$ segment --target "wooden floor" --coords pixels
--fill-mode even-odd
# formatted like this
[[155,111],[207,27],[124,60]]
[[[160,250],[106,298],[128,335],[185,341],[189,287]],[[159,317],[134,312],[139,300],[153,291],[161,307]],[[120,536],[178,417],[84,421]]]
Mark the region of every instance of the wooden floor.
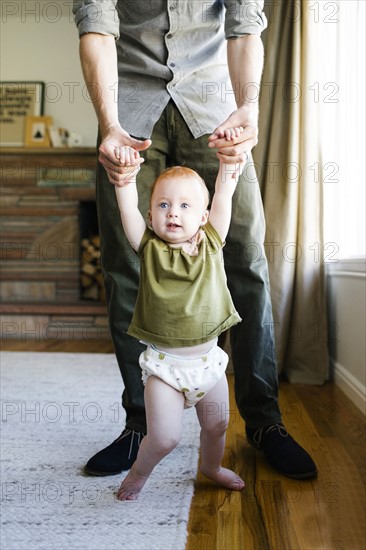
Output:
[[[366,461],[365,446],[365,418],[335,385],[329,384],[322,387],[296,386],[281,382],[280,389],[280,404],[286,426],[292,434],[312,455],[318,466],[319,474],[317,480],[297,481],[279,475],[266,464],[262,455],[248,446],[244,436],[244,424],[235,406],[233,396],[233,377],[229,375],[231,398],[231,415],[224,464],[239,473],[246,480],[246,487],[242,493],[230,492],[219,488],[199,475],[191,508],[187,550],[366,550],[365,503]],[[53,343],[7,342],[2,345],[2,350],[27,351],[53,351],[109,353],[113,351],[110,341]]]
[[280,403],[285,425],[292,435],[310,452],[318,467],[319,474],[317,480],[297,481],[279,475],[266,464],[261,454],[249,447],[243,435],[245,426],[233,404],[233,379],[230,378],[232,412],[224,464],[239,473],[247,483],[243,493],[231,492],[215,488],[199,474],[190,515],[188,550],[311,550],[315,549],[338,550],[366,550],[365,517],[365,418],[344,395],[338,388],[330,384],[322,387],[298,386],[282,383],[280,387]]

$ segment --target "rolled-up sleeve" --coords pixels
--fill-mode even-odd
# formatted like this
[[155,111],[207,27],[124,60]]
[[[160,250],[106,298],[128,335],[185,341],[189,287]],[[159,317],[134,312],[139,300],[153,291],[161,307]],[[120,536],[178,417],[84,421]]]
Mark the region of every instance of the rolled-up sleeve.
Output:
[[75,22],[78,28],[79,36],[81,36],[86,33],[96,33],[114,36],[117,40],[119,37],[119,20],[116,8],[117,0],[73,0],[73,11],[75,18]]
[[264,0],[225,0],[226,13],[225,18],[225,35],[226,39],[239,37],[248,34],[255,34],[260,35],[263,30],[267,27],[267,20],[263,10]]

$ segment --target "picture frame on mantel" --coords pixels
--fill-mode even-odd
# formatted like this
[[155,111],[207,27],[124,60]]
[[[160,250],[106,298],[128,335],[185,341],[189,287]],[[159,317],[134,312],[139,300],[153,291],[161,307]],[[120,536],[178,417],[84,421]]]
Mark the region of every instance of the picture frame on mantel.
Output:
[[50,136],[49,129],[52,125],[53,119],[49,116],[26,116],[25,137],[25,147],[38,148],[47,148],[51,146]]
[[0,146],[5,147],[24,147],[26,135],[26,120],[28,116],[42,116],[44,113],[44,99],[45,83],[40,81],[0,81]]

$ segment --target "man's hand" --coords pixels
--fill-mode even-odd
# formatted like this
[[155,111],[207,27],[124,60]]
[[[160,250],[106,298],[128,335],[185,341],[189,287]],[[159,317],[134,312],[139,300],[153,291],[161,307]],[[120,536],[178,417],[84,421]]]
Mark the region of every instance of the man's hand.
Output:
[[[138,140],[133,138],[124,130],[119,126],[110,129],[103,138],[99,150],[99,161],[103,166],[107,173],[109,181],[113,184],[118,186],[122,186],[126,184],[126,172],[130,174],[137,173],[139,168],[136,171],[136,165],[133,170],[131,164],[140,165],[144,160],[138,155],[138,151],[146,150],[151,144],[151,140]],[[132,152],[128,154],[127,163],[125,156],[121,157],[121,150],[132,148],[138,156],[134,156]],[[126,166],[129,167],[126,171]],[[131,162],[133,158],[134,162]]]
[[[208,138],[210,148],[217,148],[217,157],[223,162],[227,164],[233,164],[245,162],[248,158],[248,154],[251,150],[258,142],[258,122],[257,111],[251,109],[246,106],[243,106],[235,111],[218,127],[214,131]],[[240,127],[244,129],[239,135],[235,135],[231,140],[226,139],[225,131],[234,127]]]

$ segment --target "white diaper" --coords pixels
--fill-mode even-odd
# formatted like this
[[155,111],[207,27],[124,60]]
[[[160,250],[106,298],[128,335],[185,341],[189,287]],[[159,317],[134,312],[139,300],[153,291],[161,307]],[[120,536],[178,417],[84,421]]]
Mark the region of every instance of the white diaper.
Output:
[[175,389],[184,393],[186,407],[194,406],[208,391],[214,387],[224,374],[228,363],[228,356],[219,346],[215,345],[204,355],[200,357],[191,359],[183,359],[169,354],[164,351],[160,351],[148,345],[147,349],[140,355],[139,361],[142,371],[142,380],[144,384],[151,375],[156,376]]

